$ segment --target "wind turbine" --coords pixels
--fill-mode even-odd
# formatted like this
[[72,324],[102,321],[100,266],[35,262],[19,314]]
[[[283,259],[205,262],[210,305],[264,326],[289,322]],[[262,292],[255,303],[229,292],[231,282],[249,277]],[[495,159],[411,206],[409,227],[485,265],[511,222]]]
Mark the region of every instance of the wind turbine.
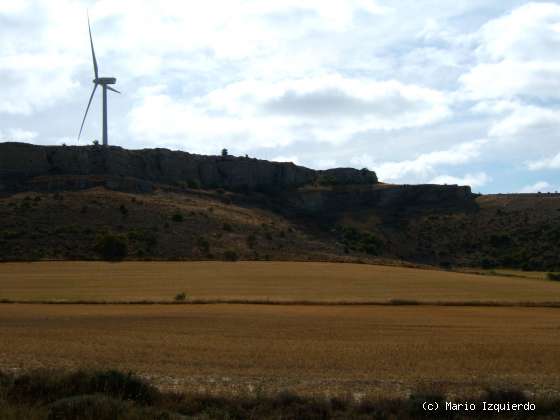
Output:
[[95,79],[93,81],[94,85],[84,116],[79,132],[78,139],[79,140],[87,115],[89,109],[97,87],[98,85],[102,86],[103,92],[102,96],[103,100],[103,105],[102,109],[103,117],[102,122],[103,120],[102,142],[103,146],[108,146],[107,113],[107,89],[120,94],[120,92],[110,86],[116,83],[116,78],[112,77],[99,77],[98,72],[98,67],[93,44],[90,22],[88,17],[88,25],[90,41],[93,63]]

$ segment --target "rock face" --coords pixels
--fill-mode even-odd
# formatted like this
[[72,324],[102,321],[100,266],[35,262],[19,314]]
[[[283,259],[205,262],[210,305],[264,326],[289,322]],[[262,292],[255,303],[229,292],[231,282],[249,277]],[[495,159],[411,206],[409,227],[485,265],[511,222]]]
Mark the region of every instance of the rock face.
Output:
[[179,187],[211,189],[216,188],[247,192],[269,192],[270,202],[281,211],[314,216],[326,216],[346,211],[350,209],[373,208],[390,214],[427,209],[470,209],[476,206],[470,187],[451,185],[392,185],[380,184],[375,173],[366,169],[340,168],[318,171],[288,163],[229,156],[205,156],[164,149],[127,150],[119,147],[83,146],[40,146],[23,143],[0,143],[0,193],[10,193],[29,190],[54,191],[83,189],[100,186],[115,190],[137,192],[151,192],[157,183]]
[[478,208],[475,202],[470,186],[423,184],[425,185],[398,185],[375,184],[371,185],[356,185],[345,187],[336,187],[328,190],[314,189],[303,189],[296,191],[287,191],[281,196],[286,208],[297,212],[302,215],[319,216],[326,218],[352,210],[369,209],[374,209],[380,214],[391,216],[401,216],[407,213],[442,211],[472,211]]
[[[26,185],[37,181],[37,177],[58,177],[58,185],[73,183],[64,176],[80,177],[100,175],[111,178],[113,182],[118,182],[118,178],[131,178],[148,182],[176,185],[194,185],[204,188],[215,188],[255,190],[280,190],[291,189],[314,183],[320,179],[325,179],[334,184],[354,184],[377,183],[377,177],[373,171],[344,168],[325,171],[317,171],[289,163],[272,162],[250,158],[227,156],[205,156],[164,149],[127,150],[119,147],[81,146],[40,146],[23,143],[0,143],[0,189],[9,190],[26,189]],[[88,180],[83,178],[75,183],[75,188],[86,187]]]

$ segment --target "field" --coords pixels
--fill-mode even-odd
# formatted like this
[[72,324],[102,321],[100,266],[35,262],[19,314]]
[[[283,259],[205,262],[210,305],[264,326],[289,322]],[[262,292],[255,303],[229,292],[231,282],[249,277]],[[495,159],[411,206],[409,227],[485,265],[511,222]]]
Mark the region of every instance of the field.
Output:
[[[184,290],[192,301],[234,301],[238,304],[171,305],[137,304],[69,304],[59,305],[35,303],[0,304],[0,369],[15,371],[38,367],[77,368],[82,367],[132,369],[165,388],[223,393],[255,393],[288,389],[304,394],[405,395],[421,387],[439,387],[459,395],[479,391],[488,386],[515,387],[542,395],[558,392],[560,381],[560,308],[515,306],[522,301],[537,305],[560,300],[560,284],[542,279],[481,275],[392,267],[328,263],[218,262],[180,263],[144,263],[45,262],[0,264],[0,299],[23,302],[64,300],[71,301],[127,302],[143,300],[171,302],[176,293]],[[411,299],[425,305],[324,305],[319,303],[364,302],[384,303]],[[510,307],[476,306],[477,302],[500,302]],[[290,305],[243,304],[242,301],[290,303]],[[472,302],[471,306],[444,306],[445,302],[452,304]],[[304,301],[315,305],[295,304]]]
[[540,394],[557,391],[560,384],[560,310],[544,308],[493,308],[409,306],[303,306],[255,305],[2,305],[0,313],[0,359],[4,369],[40,367],[76,368],[80,367],[133,369],[167,388],[226,393],[241,393],[290,389],[300,393],[355,394],[406,394],[427,384],[460,394],[490,386],[513,386]]
[[384,302],[404,300],[428,303],[495,302],[511,303],[528,302],[537,304],[545,302],[560,303],[560,283],[543,279],[459,273],[444,271],[359,264],[262,262],[125,262],[116,264],[99,262],[38,262],[34,263],[0,263],[0,299],[19,301],[107,301],[111,302],[148,301],[172,301],[176,293],[185,292],[189,299],[208,301],[219,300],[293,302]]

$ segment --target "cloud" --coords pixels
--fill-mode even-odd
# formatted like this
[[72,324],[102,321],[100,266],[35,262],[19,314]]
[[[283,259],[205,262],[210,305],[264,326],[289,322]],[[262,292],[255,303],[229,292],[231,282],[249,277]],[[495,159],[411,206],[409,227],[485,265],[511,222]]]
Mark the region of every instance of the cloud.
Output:
[[554,132],[558,133],[560,126],[560,110],[558,110],[531,105],[518,105],[511,105],[511,112],[504,118],[494,123],[489,130],[489,135],[493,137],[512,137],[520,135],[535,137],[539,131],[548,131],[546,134],[557,137]]
[[422,181],[434,175],[439,167],[462,165],[471,162],[480,155],[482,147],[487,143],[487,139],[480,139],[475,141],[463,143],[451,149],[426,153],[420,155],[414,159],[392,162],[385,162],[379,163],[358,158],[353,161],[354,164],[367,166],[374,169],[381,180],[391,182],[398,181],[411,180]]
[[189,101],[174,98],[164,93],[145,95],[129,113],[129,130],[137,136],[165,142],[171,140],[198,151],[205,151],[219,147],[217,143],[225,138],[242,140],[243,147],[275,147],[288,145],[303,137],[310,141],[343,144],[358,132],[375,129],[388,130],[429,125],[446,118],[450,113],[445,95],[434,90],[392,81],[379,82],[363,79],[346,78],[339,75],[327,75],[322,77],[288,80],[276,83],[257,80],[247,80],[231,84]]
[[484,172],[479,172],[472,174],[467,174],[461,177],[452,176],[448,175],[441,175],[434,178],[429,183],[439,184],[458,185],[467,185],[476,188],[481,187],[485,185],[493,179]]
[[495,98],[511,98],[517,96],[548,98],[560,98],[560,5],[553,3],[531,3],[516,8],[510,13],[487,22],[476,34],[479,45],[476,51],[480,62],[460,78],[465,95],[472,99]]
[[546,158],[539,160],[528,162],[527,165],[528,169],[532,171],[547,169],[560,169],[560,152],[558,154],[550,158]]
[[11,114],[31,114],[34,110],[53,105],[59,101],[67,98],[69,93],[74,91],[79,84],[72,79],[71,72],[64,68],[67,65],[72,68],[72,60],[62,55],[44,54],[21,54],[17,55],[0,57],[0,75],[2,94],[0,98],[0,112]]
[[553,190],[555,190],[552,185],[545,181],[539,181],[534,184],[526,186],[519,190],[519,193],[526,193],[547,192],[553,192]]
[[[381,179],[397,182],[429,182],[438,177],[481,180],[480,172],[499,182],[487,181],[484,189],[523,185],[531,166],[544,169],[557,164],[546,155],[556,155],[560,129],[560,4],[555,2],[460,0],[450,3],[432,0],[350,0],[343,2],[280,0],[209,0],[199,4],[178,0],[146,1],[124,0],[20,0],[0,4],[0,126],[8,137],[10,126],[41,134],[27,140],[43,144],[74,141],[91,88],[92,70],[85,11],[88,7],[102,76],[116,76],[123,95],[109,99],[110,142],[127,147],[167,147],[201,153],[219,153],[224,146],[232,153],[262,157],[295,157],[308,166],[345,165],[367,166],[379,173]],[[85,139],[99,138],[99,98],[94,99],[84,134]],[[513,177],[504,167],[519,168]]]
[[20,128],[11,128],[4,132],[4,131],[0,130],[0,140],[9,141],[24,142],[28,142],[38,137],[38,133],[37,132],[25,130]]
[[291,162],[297,165],[301,164],[300,163],[299,157],[294,155],[292,156],[276,156],[270,159],[273,161],[280,162]]

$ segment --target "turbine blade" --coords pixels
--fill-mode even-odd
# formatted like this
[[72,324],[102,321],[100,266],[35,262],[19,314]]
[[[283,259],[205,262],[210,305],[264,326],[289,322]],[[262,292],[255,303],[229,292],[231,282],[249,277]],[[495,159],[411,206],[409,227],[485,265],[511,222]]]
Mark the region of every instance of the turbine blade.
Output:
[[97,80],[98,76],[98,67],[95,54],[92,38],[91,28],[89,18],[89,13],[88,16],[88,25],[90,40],[91,49],[92,53],[93,62],[95,77]]
[[97,84],[95,84],[88,103],[84,116],[80,129],[78,137],[78,142],[81,135],[82,130],[84,125],[87,114],[89,109],[97,87]]
[[106,88],[114,92],[121,94],[121,92],[111,87],[112,86],[107,85]]

